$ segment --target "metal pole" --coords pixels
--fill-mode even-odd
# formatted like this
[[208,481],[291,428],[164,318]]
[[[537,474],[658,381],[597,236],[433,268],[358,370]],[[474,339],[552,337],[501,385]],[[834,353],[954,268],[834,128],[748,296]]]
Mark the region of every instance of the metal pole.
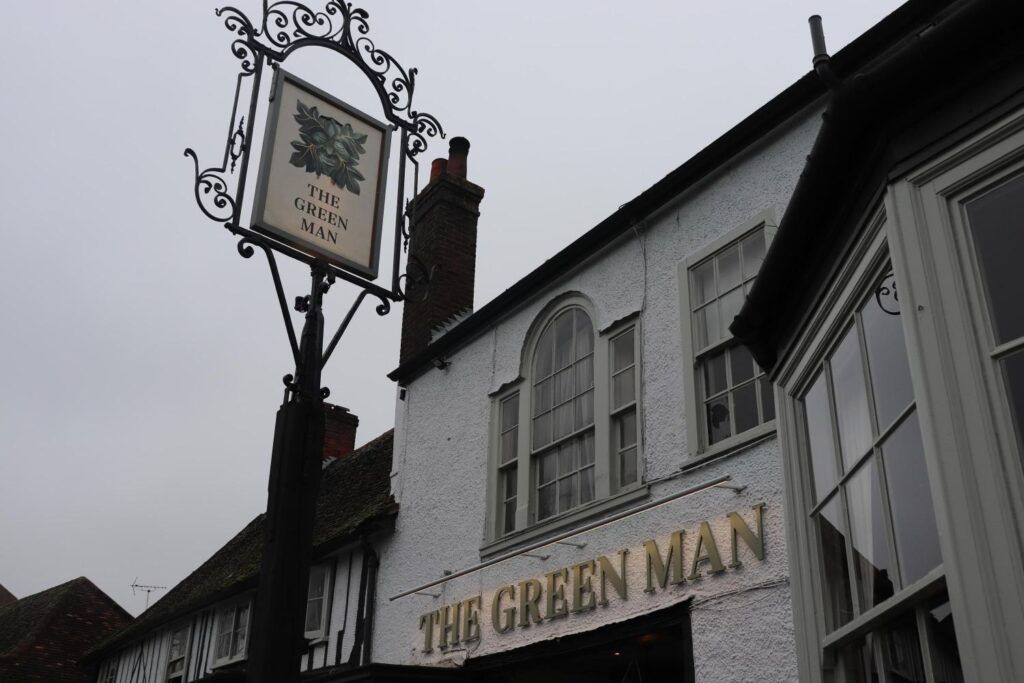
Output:
[[268,489],[267,511],[264,521],[264,542],[258,593],[255,600],[247,672],[247,683],[289,683],[298,679],[302,652],[306,646],[304,639],[304,620],[316,503],[320,482],[324,429],[323,398],[321,392],[321,361],[324,333],[322,297],[328,286],[325,282],[326,271],[321,265],[313,265],[310,296],[296,303],[306,313],[295,380],[277,414]]

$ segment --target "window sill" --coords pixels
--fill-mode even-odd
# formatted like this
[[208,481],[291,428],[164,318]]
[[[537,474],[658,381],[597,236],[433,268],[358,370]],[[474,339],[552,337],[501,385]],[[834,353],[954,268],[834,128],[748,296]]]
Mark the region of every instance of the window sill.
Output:
[[243,655],[228,659],[223,659],[216,661],[210,666],[211,670],[221,669],[225,669],[234,665],[239,665],[243,663],[247,660],[246,656]]
[[683,465],[683,469],[689,469],[715,459],[746,448],[774,436],[777,429],[775,419],[714,444],[702,451],[691,453],[691,458]]
[[616,509],[647,497],[650,489],[645,482],[627,488],[612,496],[573,510],[520,531],[507,535],[483,545],[480,550],[480,560],[486,560],[530,543],[537,541],[606,514]]

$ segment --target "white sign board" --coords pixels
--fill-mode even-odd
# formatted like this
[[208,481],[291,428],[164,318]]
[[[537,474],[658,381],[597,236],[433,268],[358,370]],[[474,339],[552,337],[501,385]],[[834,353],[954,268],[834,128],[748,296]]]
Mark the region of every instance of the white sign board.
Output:
[[370,117],[290,74],[279,69],[269,114],[254,205],[253,228],[335,265],[370,279],[376,278],[378,270],[385,183],[392,127]]

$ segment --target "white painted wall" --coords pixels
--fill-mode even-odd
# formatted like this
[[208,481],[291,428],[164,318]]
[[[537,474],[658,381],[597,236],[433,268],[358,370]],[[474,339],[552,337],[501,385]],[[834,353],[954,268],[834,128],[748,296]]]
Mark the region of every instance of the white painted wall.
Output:
[[[677,265],[683,258],[769,209],[781,218],[817,132],[820,111],[808,112],[651,217],[639,235],[628,234],[451,356],[449,369],[431,370],[411,383],[397,404],[393,488],[401,507],[394,534],[382,544],[374,640],[374,661],[390,663],[451,666],[478,657],[640,616],[693,596],[694,653],[698,681],[796,680],[796,668],[783,517],[781,457],[774,437],[731,457],[652,486],[652,500],[726,473],[749,488],[741,494],[721,489],[710,490],[585,534],[586,549],[559,545],[545,548],[549,561],[522,556],[442,585],[439,598],[419,595],[388,601],[397,593],[479,562],[487,511],[486,490],[492,392],[519,376],[521,352],[530,325],[547,302],[564,292],[577,291],[590,298],[596,309],[597,330],[627,315],[641,311],[642,403],[645,481],[671,476],[689,459],[682,370]],[[631,551],[629,599],[589,612],[498,636],[490,627],[490,595],[497,587],[628,547]],[[642,593],[645,571],[641,542],[652,537],[665,549],[671,532],[711,520],[723,557],[729,551],[725,514],[736,509],[752,524],[752,504],[765,501],[766,558],[761,563],[749,557],[743,568],[650,594]],[[424,613],[483,592],[483,638],[467,648],[423,654],[419,618]],[[480,230],[488,229],[485,207]]]

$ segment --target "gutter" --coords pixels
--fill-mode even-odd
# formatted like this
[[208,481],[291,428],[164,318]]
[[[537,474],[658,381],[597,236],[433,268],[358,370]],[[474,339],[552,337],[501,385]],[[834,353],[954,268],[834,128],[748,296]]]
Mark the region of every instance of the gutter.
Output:
[[892,133],[907,124],[913,115],[928,111],[934,103],[979,77],[976,60],[970,56],[973,51],[990,57],[1001,45],[1020,45],[1020,26],[1024,16],[1024,4],[1018,0],[982,0],[961,3],[945,17],[936,17],[934,27],[927,27],[876,67],[847,79],[835,92],[823,116],[823,122],[806,165],[746,302],[729,328],[735,337],[750,349],[757,363],[770,374],[779,360],[779,352],[793,336],[802,312],[811,306],[856,223],[840,210],[861,192],[856,181],[863,183],[866,171],[882,160]]

